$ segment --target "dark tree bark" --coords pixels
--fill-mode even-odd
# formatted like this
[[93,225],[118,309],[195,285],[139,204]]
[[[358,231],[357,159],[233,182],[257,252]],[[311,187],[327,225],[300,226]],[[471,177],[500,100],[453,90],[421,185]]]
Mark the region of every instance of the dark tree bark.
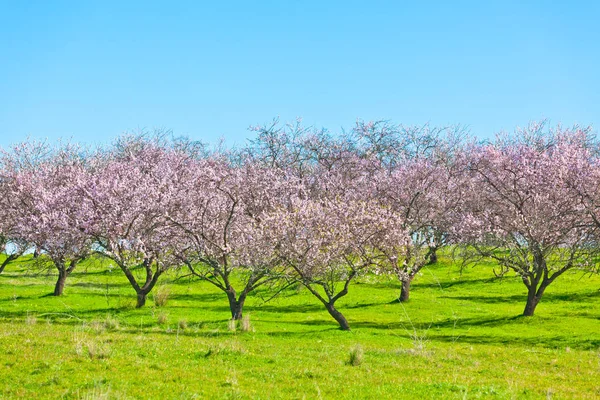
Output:
[[429,250],[429,254],[428,263],[429,265],[436,264],[438,261],[437,251],[437,247],[430,247]]
[[412,282],[413,276],[411,276],[401,281],[401,290],[399,300],[401,302],[409,302],[411,284]]
[[357,273],[354,270],[347,279],[342,290],[334,296],[324,285],[320,285],[324,288],[327,295],[327,299],[320,295],[318,291],[313,287],[312,288],[311,282],[303,281],[304,286],[318,299],[321,301],[329,313],[339,324],[341,329],[347,331],[351,330],[348,322],[341,312],[336,309],[334,305],[337,300],[344,296],[348,294],[348,288],[351,281]]
[[535,296],[530,296],[532,295],[528,294],[527,302],[523,313],[523,316],[533,316],[538,303],[540,299]]
[[147,296],[156,284],[158,277],[162,274],[157,272],[152,278],[152,280],[141,287],[136,283],[137,287],[135,285],[134,287],[137,297],[136,308],[140,308],[146,305]]
[[522,316],[533,316],[536,308],[542,297],[546,288],[560,275],[572,267],[572,263],[569,263],[560,270],[556,272],[551,276],[544,256],[538,246],[535,246],[533,253],[534,269],[532,273],[522,275],[523,282],[528,290],[527,302]]
[[17,259],[19,255],[15,254],[9,254],[11,255],[7,255],[6,259],[4,260],[0,266],[0,275],[5,270],[6,266],[16,259]]
[[[422,268],[426,267],[426,263],[430,256],[431,248],[425,257],[424,262],[418,262],[411,260],[411,256],[407,257],[402,265],[397,265],[394,267],[394,271],[397,277],[401,284],[401,288],[400,295],[398,298],[398,302],[405,302],[409,301],[411,285],[412,281]],[[412,263],[411,267],[408,266]]]
[[253,272],[247,279],[239,295],[233,286],[230,280],[230,276],[231,270],[221,266],[226,266],[227,262],[223,260],[222,264],[213,260],[203,260],[204,263],[213,267],[210,275],[197,271],[190,260],[183,260],[185,264],[188,268],[191,274],[213,285],[225,293],[227,296],[230,308],[231,316],[233,320],[241,320],[243,315],[243,310],[248,294],[257,288],[265,284],[274,280],[274,276],[270,277],[263,272]]
[[55,296],[61,296],[63,293],[66,280],[68,276],[66,272],[66,270],[59,270],[59,274],[58,277],[53,294]]
[[340,312],[335,308],[333,303],[326,303],[325,306],[330,315],[337,321],[340,326],[341,329],[345,331],[349,331],[351,330],[348,322],[341,312]]
[[475,245],[473,247],[479,255],[490,258],[498,262],[503,268],[497,276],[502,276],[510,270],[514,271],[521,279],[527,290],[527,300],[522,315],[526,317],[533,316],[537,306],[541,300],[546,289],[551,284],[560,276],[574,267],[576,258],[580,249],[575,247],[560,250],[569,251],[570,255],[561,268],[551,271],[547,265],[546,256],[541,249],[540,244],[533,242],[526,249],[520,248],[523,252],[527,251],[532,255],[533,263],[527,257],[521,263],[512,261],[508,262],[501,256]]
[[56,267],[59,273],[58,277],[53,294],[55,296],[61,296],[63,293],[65,285],[67,278],[74,269],[77,263],[77,259],[70,262],[68,267],[61,261],[54,261]]
[[231,287],[225,291],[228,297],[232,319],[235,320],[241,320],[243,313],[243,309],[247,294],[244,290],[237,299],[236,290]]
[[138,291],[137,294],[137,299],[136,308],[140,308],[144,306],[146,303],[147,295],[148,294],[141,291]]
[[156,284],[160,276],[163,272],[158,266],[154,272],[152,267],[153,259],[148,259],[144,260],[143,264],[146,273],[146,277],[143,286],[140,286],[130,268],[126,265],[120,262],[120,260],[112,258],[119,266],[136,292],[137,298],[136,308],[142,308],[146,303],[147,296]]
[[540,301],[546,288],[550,283],[551,281],[544,279],[538,288],[537,285],[532,285],[528,287],[528,293],[526,305],[522,316],[533,316],[536,308]]

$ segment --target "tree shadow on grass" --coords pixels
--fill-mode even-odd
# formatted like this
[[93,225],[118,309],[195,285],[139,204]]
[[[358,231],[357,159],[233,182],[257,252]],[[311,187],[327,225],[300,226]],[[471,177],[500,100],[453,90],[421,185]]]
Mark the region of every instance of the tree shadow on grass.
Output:
[[534,347],[550,349],[563,348],[569,347],[574,349],[583,350],[596,350],[600,345],[600,339],[596,338],[580,338],[569,335],[558,335],[548,336],[528,337],[489,335],[449,335],[427,334],[425,338],[434,342],[479,345],[507,346]]
[[[523,337],[510,335],[511,330],[506,330],[507,334],[470,334],[468,329],[465,333],[463,328],[478,327],[497,327],[514,324],[525,317],[514,317],[454,319],[448,319],[431,323],[389,322],[350,321],[351,330],[373,329],[389,331],[389,335],[408,340],[414,340],[413,334],[421,335],[424,341],[443,343],[454,343],[458,345],[476,345],[532,347],[551,349],[570,348],[584,350],[594,350],[600,347],[600,338],[580,337],[569,335],[544,335]],[[263,329],[258,334],[275,337],[313,337],[340,330],[336,322],[323,314],[322,318],[300,321],[292,319],[258,319]],[[172,323],[170,328],[155,324],[141,328],[133,324],[123,325],[114,332],[121,333],[171,336],[202,337],[234,337],[248,334],[241,332],[231,332],[226,329],[228,318],[214,320],[196,321],[188,321],[189,327],[197,324],[201,327],[199,331],[191,329],[179,330]],[[25,311],[0,312],[0,319],[5,322],[26,324],[25,319],[31,316],[50,319],[52,324],[75,327],[96,320],[101,320],[109,314],[117,315],[122,311],[131,311],[131,309],[105,308],[93,310],[81,311],[71,313],[33,313]],[[278,329],[276,327],[300,325],[314,329]],[[446,333],[439,333],[435,329],[459,327],[460,331],[453,331]]]
[[357,309],[373,307],[388,304],[387,302],[374,302],[372,303],[365,303],[355,304],[345,305],[340,308],[347,309]]
[[[163,325],[152,323],[141,328],[136,324],[122,324],[118,329],[106,330],[114,332],[137,335],[141,334],[169,336],[202,337],[228,337],[232,338],[250,333],[228,330],[227,325],[231,319],[226,318],[221,319],[198,321],[188,321],[188,327],[196,325],[201,326],[200,330],[188,329],[178,329],[174,323]],[[15,324],[27,325],[26,318],[33,316],[50,320],[53,325],[69,327],[79,327],[83,324],[88,324],[95,320],[102,322],[107,315],[118,315],[119,309],[107,308],[102,310],[93,310],[71,314],[67,313],[34,313],[22,311],[14,312],[0,312],[0,322],[9,322]],[[271,330],[258,332],[262,335],[277,337],[294,337],[313,336],[317,334],[340,330],[334,320],[328,321],[324,320],[305,325],[320,326],[329,326],[324,329],[302,330]],[[295,325],[298,321],[272,321],[261,319],[260,323],[275,324],[279,325],[284,324]],[[4,317],[8,319],[3,321]]]
[[77,325],[83,322],[90,322],[93,320],[106,318],[107,315],[119,315],[123,313],[127,313],[132,311],[132,307],[108,307],[89,310],[67,310],[59,311],[39,310],[33,311],[29,310],[9,311],[0,310],[0,320],[8,321],[12,323],[19,322],[24,322],[25,318],[30,317],[42,318],[50,320],[53,324],[66,325]]
[[458,286],[475,285],[482,284],[499,283],[503,281],[499,278],[491,277],[493,278],[467,279],[462,279],[447,281],[443,281],[427,283],[421,283],[417,280],[411,284],[411,287],[416,289],[420,288],[425,289],[446,289]]
[[32,300],[45,297],[52,295],[51,293],[49,294],[39,295],[37,294],[25,296],[23,295],[18,295],[16,294],[13,296],[2,298],[0,298],[0,304],[3,303],[10,303],[15,301],[24,300]]
[[102,270],[91,271],[87,270],[84,268],[80,269],[76,269],[69,275],[71,276],[81,278],[81,277],[92,276],[112,276],[120,274],[123,275],[121,271],[117,268],[113,270],[106,269]]
[[[525,292],[521,295],[516,295],[500,296],[496,295],[492,296],[480,296],[476,295],[460,296],[451,296],[447,295],[439,296],[440,299],[460,300],[476,302],[488,304],[511,303],[521,303],[525,304],[527,296]],[[595,291],[580,293],[546,293],[542,298],[540,304],[554,302],[578,302],[596,298],[600,298],[600,291]]]
[[[600,338],[582,337],[560,334],[550,334],[535,336],[521,336],[511,335],[512,332],[518,332],[519,321],[528,321],[529,317],[517,316],[510,317],[486,318],[451,319],[429,323],[420,322],[416,323],[407,322],[403,323],[376,323],[364,321],[350,321],[351,329],[371,329],[388,330],[413,341],[415,335],[422,336],[422,340],[434,342],[479,345],[534,347],[539,347],[549,349],[564,348],[568,347],[581,350],[594,350],[600,347]],[[505,327],[505,333],[496,334],[492,332],[484,335],[470,334],[470,327],[492,328]],[[439,328],[445,329],[447,333],[437,333]]]
[[[208,306],[201,304],[196,306],[176,305],[169,305],[164,309],[177,310],[186,310],[184,309],[193,310],[200,310],[226,315],[231,315],[230,306],[226,305],[226,301],[221,305],[212,305]],[[248,307],[244,307],[244,312],[251,312],[252,308]]]
[[[325,311],[323,304],[316,303],[276,305],[278,304],[261,304],[251,307],[258,311],[272,313],[309,313],[323,311]],[[374,302],[372,303],[359,303],[340,306],[340,310],[356,309],[367,308],[387,304],[385,303]]]
[[[349,320],[351,328],[371,329],[382,330],[396,330],[400,329],[404,331],[407,329],[426,330],[434,329],[453,328],[457,327],[461,328],[482,327],[496,327],[515,323],[526,318],[521,316],[508,316],[510,317],[487,318],[476,318],[458,319],[450,318],[439,321],[427,322],[395,321],[378,322]],[[325,325],[336,324],[335,320],[327,318],[325,312],[322,318],[307,320],[298,320],[280,319],[272,320],[261,318],[261,322],[269,322],[281,324],[318,325]]]
[[[260,312],[280,314],[307,313],[311,313],[316,311],[323,310],[322,306],[306,304],[308,305],[288,305],[284,306],[262,305],[256,305],[252,306],[248,305],[244,306],[244,313]],[[220,296],[218,300],[220,304],[216,305],[207,305],[206,302],[199,303],[195,306],[176,304],[169,305],[169,308],[176,309],[200,309],[214,312],[225,313],[230,313],[230,309],[226,297]]]
[[335,326],[335,322],[331,328],[315,330],[301,331],[297,332],[283,331],[274,331],[266,333],[269,337],[298,337],[309,336],[313,337],[317,334],[330,332],[335,331],[335,332],[340,331],[344,331],[340,328]]
[[[473,284],[485,284],[502,281],[498,278],[492,277],[493,278],[469,279],[463,279],[447,281],[441,280],[437,282],[423,283],[417,279],[410,285],[414,289],[445,289],[457,286],[461,286]],[[391,281],[373,283],[365,282],[360,282],[359,286],[383,290],[400,290],[401,286],[399,280],[389,280]]]
[[[450,332],[446,335],[442,334],[429,335],[429,331],[442,328],[449,329],[458,328],[462,330],[466,328],[477,327],[483,327],[490,328],[513,324],[524,318],[520,316],[512,316],[508,317],[488,318],[446,319],[441,321],[427,322],[394,321],[380,322],[348,320],[352,330],[360,329],[388,331],[392,335],[399,335],[409,338],[413,331],[422,332],[429,339],[435,339],[441,341],[456,341],[456,332]],[[326,326],[330,326],[334,329],[338,329],[337,324],[334,320],[329,318],[325,313],[322,317],[308,320],[276,319],[260,318],[261,323],[281,325]],[[486,337],[490,344],[495,342],[501,344],[510,339],[503,336],[495,336],[491,335]],[[548,340],[550,347],[553,341]]]
[[[44,287],[53,286],[55,282],[51,282],[50,281],[42,283],[40,282],[32,283],[19,283],[18,288],[27,287]],[[16,285],[4,284],[0,283],[0,288],[5,287],[14,289]]]
[[575,311],[570,315],[581,318],[585,318],[595,320],[600,320],[600,310],[596,311],[598,312],[579,311]]
[[75,283],[67,284],[67,287],[77,287],[97,289],[105,290],[109,289],[114,288],[133,287],[128,282],[120,283],[111,283],[87,282],[77,282]]
[[[123,333],[139,335],[140,333],[149,334],[158,334],[164,336],[170,336],[172,337],[177,335],[187,337],[206,337],[204,338],[218,337],[233,338],[256,334],[256,333],[233,331],[226,330],[225,327],[229,320],[212,320],[208,322],[200,322],[204,330],[197,331],[190,329],[181,330],[173,329],[168,330],[164,329],[156,330],[155,327],[140,329],[133,326],[119,329],[119,333]],[[335,327],[335,321],[331,328],[300,331],[270,331],[258,332],[259,335],[263,335],[271,337],[293,337],[312,336],[333,331],[339,331],[340,329]],[[195,325],[193,321],[188,324]],[[211,330],[210,326],[214,327]]]
[[254,307],[257,311],[269,313],[285,314],[294,313],[312,313],[318,311],[323,310],[323,306],[316,304],[305,304],[283,305],[268,304],[265,304]]
[[132,300],[135,300],[135,294],[132,290],[132,294],[115,293],[87,292],[80,292],[71,290],[67,290],[63,296],[57,296],[54,295],[52,291],[44,294],[35,294],[27,296],[19,295],[14,296],[16,297],[0,298],[0,303],[8,303],[16,301],[29,300],[33,300],[34,301],[38,299],[53,298],[61,299],[64,296],[69,297],[78,296],[87,297],[120,298],[126,298],[131,297]]
[[[107,286],[107,283],[87,282],[70,282],[68,279],[64,290],[75,287],[87,288],[96,289],[106,290]],[[49,280],[46,282],[23,283],[19,283],[18,288],[30,287],[45,287],[54,286],[55,283],[54,280]],[[108,289],[114,288],[131,287],[130,283],[108,283]],[[0,287],[6,286],[7,287],[14,287],[14,285],[5,285],[0,282]]]
[[195,301],[204,303],[207,302],[223,302],[223,301],[227,302],[227,296],[223,293],[205,293],[191,294],[187,293],[183,294],[174,293],[170,295],[170,299],[174,300],[183,301]]

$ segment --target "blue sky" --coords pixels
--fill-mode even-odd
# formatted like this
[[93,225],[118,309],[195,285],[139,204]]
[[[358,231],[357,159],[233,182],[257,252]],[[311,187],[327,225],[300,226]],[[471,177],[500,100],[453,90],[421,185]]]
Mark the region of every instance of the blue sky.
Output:
[[242,143],[250,135],[247,126],[267,122],[278,115],[284,122],[301,116],[306,124],[335,130],[351,127],[356,119],[386,119],[405,124],[466,124],[479,137],[490,137],[494,132],[548,117],[552,123],[600,125],[600,2],[592,1],[388,1],[68,1],[0,0],[0,147],[30,137],[54,140],[61,137],[89,143],[105,143],[125,130],[168,128],[176,133],[211,142],[222,136],[230,143]]

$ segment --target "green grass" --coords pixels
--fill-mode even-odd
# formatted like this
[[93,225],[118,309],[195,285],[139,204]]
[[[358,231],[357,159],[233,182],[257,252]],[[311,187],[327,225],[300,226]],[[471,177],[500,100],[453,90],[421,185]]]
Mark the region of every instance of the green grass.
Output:
[[[246,302],[252,328],[247,332],[229,330],[229,311],[225,295],[206,283],[179,279],[173,274],[165,276],[161,284],[168,285],[169,296],[165,306],[156,307],[150,295],[146,308],[134,309],[135,293],[119,270],[108,271],[105,264],[85,264],[68,279],[64,297],[51,297],[55,275],[32,275],[25,264],[11,264],[0,277],[0,398],[75,398],[98,399],[156,398],[181,399],[204,398],[323,398],[466,399],[477,398],[600,398],[600,278],[574,272],[561,277],[550,286],[532,318],[519,317],[525,305],[525,288],[517,278],[494,279],[489,265],[468,269],[460,276],[457,267],[444,257],[438,265],[426,269],[415,280],[409,304],[394,303],[400,288],[396,281],[376,276],[362,277],[338,307],[349,320],[353,332],[343,332],[308,291],[291,289],[266,304],[267,291],[256,293]],[[359,348],[360,362],[353,361]]]

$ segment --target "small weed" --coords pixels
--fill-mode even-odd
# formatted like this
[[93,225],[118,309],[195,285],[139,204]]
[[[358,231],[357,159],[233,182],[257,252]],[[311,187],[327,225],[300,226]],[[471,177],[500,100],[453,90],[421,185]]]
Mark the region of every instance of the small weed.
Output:
[[117,303],[117,308],[121,310],[131,310],[135,308],[135,301],[132,299],[128,297],[119,297]]
[[25,323],[28,325],[35,325],[37,322],[37,317],[34,315],[32,315],[28,314],[25,320]]
[[183,330],[187,329],[188,325],[188,323],[186,319],[182,319],[178,321],[178,328],[182,330]]
[[250,315],[248,314],[244,314],[241,320],[230,319],[228,322],[228,330],[231,332],[235,332],[239,329],[242,332],[250,332],[254,330],[250,320]]
[[232,332],[236,332],[237,328],[237,321],[233,319],[230,319],[228,322],[228,330]]
[[238,356],[246,354],[247,351],[240,344],[236,342],[229,342],[231,343],[216,344],[218,345],[210,346],[208,349],[203,355],[206,358],[213,356]]
[[[410,324],[411,328],[412,329],[404,328],[410,338],[411,338],[413,347],[410,351],[405,352],[418,355],[427,355],[426,348],[429,341],[428,338],[428,332],[431,327],[431,323],[426,329],[417,328],[408,314],[405,307],[402,304],[403,311]],[[454,343],[459,338],[453,334],[452,337]],[[454,318],[453,332],[455,328],[457,320],[458,319]]]
[[109,358],[110,354],[110,348],[107,343],[105,343],[89,340],[81,339],[75,336],[75,353],[79,356],[87,355],[91,359],[105,359]]
[[360,366],[363,362],[364,353],[362,348],[360,345],[356,345],[350,349],[349,356],[349,358],[347,364],[353,366]]
[[250,314],[244,314],[240,323],[240,330],[243,332],[249,332],[254,330],[250,320]]
[[105,359],[109,358],[110,354],[110,349],[108,345],[109,344],[97,342],[92,341],[92,342],[87,343],[87,349],[90,359]]
[[104,388],[94,388],[94,389],[87,392],[82,396],[78,398],[84,400],[107,400],[114,397],[111,394],[110,388],[102,389]]
[[103,325],[106,330],[115,330],[119,329],[119,321],[111,315],[107,315],[103,322]]
[[166,323],[168,319],[168,314],[164,312],[160,312],[157,317],[157,320],[158,324],[162,325]]
[[154,303],[157,307],[162,307],[166,305],[168,301],[171,294],[171,289],[167,286],[160,286],[158,287],[157,287],[153,295]]
[[234,399],[238,399],[242,398],[240,391],[239,391],[237,375],[235,370],[232,370],[228,375],[228,376],[226,380],[222,385],[224,387],[230,387],[231,391],[228,394],[227,398]]
[[96,333],[102,333],[107,330],[111,331],[119,329],[120,324],[118,320],[109,314],[104,319],[98,320],[93,320],[88,323],[84,323],[84,326],[88,326],[90,329]]
[[100,333],[104,332],[106,328],[105,327],[103,321],[99,320],[93,320],[85,325],[89,326],[88,327],[96,333]]
[[413,349],[416,353],[421,354],[425,354],[427,345],[429,340],[427,338],[428,332],[428,328],[427,330],[417,331],[415,328],[410,335],[413,345]]

